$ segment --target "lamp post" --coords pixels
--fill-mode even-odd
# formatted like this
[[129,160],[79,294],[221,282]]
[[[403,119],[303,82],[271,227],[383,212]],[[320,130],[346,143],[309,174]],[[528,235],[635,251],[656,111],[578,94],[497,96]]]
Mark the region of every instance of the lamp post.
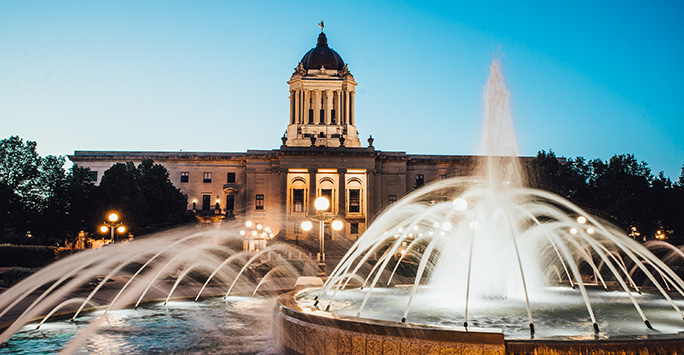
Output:
[[103,226],[99,227],[102,233],[106,233],[107,231],[111,231],[111,242],[114,242],[115,231],[121,234],[125,232],[126,229],[122,222],[119,222],[119,215],[115,213],[110,213],[107,217],[107,221],[105,221]]
[[[343,228],[343,222],[339,220],[334,220],[336,216],[331,213],[326,215],[325,211],[330,207],[330,202],[325,196],[319,196],[314,202],[314,206],[317,212],[317,215],[307,215],[307,218],[319,222],[319,244],[320,252],[318,256],[319,272],[319,276],[326,276],[325,254],[324,245],[324,226],[326,222],[332,221],[331,226],[333,230],[338,231]],[[309,232],[313,227],[313,223],[306,219],[301,225],[302,230]]]
[[270,228],[259,223],[255,223],[249,220],[245,222],[245,228],[240,231],[240,235],[244,237],[243,246],[243,251],[255,251],[257,252],[265,248],[268,241],[274,237],[274,233]]

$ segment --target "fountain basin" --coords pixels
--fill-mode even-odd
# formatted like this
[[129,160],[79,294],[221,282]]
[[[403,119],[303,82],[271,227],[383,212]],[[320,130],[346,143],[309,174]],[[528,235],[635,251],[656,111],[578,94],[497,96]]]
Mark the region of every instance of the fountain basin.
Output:
[[648,335],[611,339],[595,339],[564,337],[541,339],[537,340],[505,339],[503,331],[499,329],[445,327],[360,318],[330,313],[299,303],[296,298],[302,291],[282,294],[277,300],[278,309],[275,322],[279,330],[278,339],[285,352],[289,354],[314,354],[318,355],[341,354],[457,354],[465,355],[478,354],[530,354],[545,355],[580,354],[613,355],[684,354],[684,334],[656,335]]
[[495,329],[479,329],[473,328],[458,330],[443,327],[377,320],[352,317],[316,310],[310,307],[301,305],[296,301],[297,291],[280,295],[277,300],[279,310],[276,315],[276,324],[280,330],[279,341],[285,352],[292,354],[315,354],[319,355],[338,354],[492,354],[505,354],[503,331]]

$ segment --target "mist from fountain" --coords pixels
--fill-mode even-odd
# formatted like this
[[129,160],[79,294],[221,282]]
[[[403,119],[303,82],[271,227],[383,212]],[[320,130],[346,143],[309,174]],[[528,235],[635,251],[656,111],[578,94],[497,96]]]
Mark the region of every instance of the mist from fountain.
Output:
[[[325,309],[335,311],[335,300],[340,292],[354,284],[353,279],[361,277],[363,296],[357,303],[356,317],[361,316],[379,287],[391,285],[400,264],[408,264],[414,270],[409,283],[411,288],[403,302],[403,313],[394,315],[404,323],[410,316],[413,304],[419,296],[423,302],[441,307],[448,305],[459,310],[464,327],[468,327],[470,319],[478,316],[469,312],[472,305],[494,300],[499,304],[511,303],[524,304],[531,335],[535,333],[533,308],[554,299],[558,286],[572,287],[583,302],[590,322],[587,326],[598,334],[600,329],[588,289],[587,279],[594,278],[597,285],[607,290],[619,290],[625,294],[647,328],[653,328],[636,296],[642,292],[632,275],[638,270],[653,285],[654,291],[662,296],[680,319],[684,318],[679,305],[673,301],[665,288],[671,287],[684,297],[684,283],[677,274],[645,248],[614,227],[594,217],[569,201],[548,192],[524,187],[525,178],[519,161],[510,106],[510,94],[504,83],[500,61],[494,59],[484,93],[484,124],[481,151],[483,155],[472,178],[453,178],[432,184],[413,192],[383,212],[344,257],[314,299],[314,305],[325,304]],[[374,255],[381,255],[371,268],[368,263]]]
[[[4,343],[26,324],[40,319],[36,329],[40,328],[54,315],[65,311],[70,313],[71,322],[76,324],[79,329],[64,349],[68,352],[74,351],[102,326],[108,323],[112,312],[131,307],[135,308],[153,300],[166,306],[172,299],[195,299],[222,296],[224,300],[233,295],[256,295],[258,291],[273,295],[292,288],[298,275],[316,275],[317,266],[302,250],[286,244],[274,243],[259,251],[242,251],[244,237],[238,233],[239,227],[226,222],[222,227],[200,230],[196,227],[180,228],[126,243],[117,243],[103,248],[85,251],[53,263],[0,294],[0,317],[13,315],[14,321],[0,335],[0,343]],[[99,310],[98,316],[92,318],[92,310]],[[84,327],[81,318],[88,319]]]

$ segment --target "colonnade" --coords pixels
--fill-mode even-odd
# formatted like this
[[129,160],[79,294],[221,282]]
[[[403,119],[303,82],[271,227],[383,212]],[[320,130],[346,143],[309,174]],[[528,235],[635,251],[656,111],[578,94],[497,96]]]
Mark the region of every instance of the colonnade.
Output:
[[319,125],[354,125],[354,91],[334,90],[290,90],[290,102],[291,106],[290,119],[290,124],[304,125],[308,124]]

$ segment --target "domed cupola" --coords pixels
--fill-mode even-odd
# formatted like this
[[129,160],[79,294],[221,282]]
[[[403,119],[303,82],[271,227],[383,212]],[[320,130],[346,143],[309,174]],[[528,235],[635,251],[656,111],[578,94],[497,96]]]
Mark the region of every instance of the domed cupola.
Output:
[[[354,113],[354,99],[356,83],[353,76],[339,54],[328,46],[326,34],[321,32],[318,37],[317,46],[309,50],[302,58],[288,82],[290,89],[290,118],[286,133],[282,138],[284,147],[360,147],[360,141],[357,135]],[[322,21],[319,26],[323,27]]]
[[344,66],[344,62],[340,55],[334,50],[328,46],[327,38],[324,32],[321,32],[318,37],[317,46],[308,51],[301,60],[302,65],[304,69],[319,69],[323,67],[327,69],[341,70]]

